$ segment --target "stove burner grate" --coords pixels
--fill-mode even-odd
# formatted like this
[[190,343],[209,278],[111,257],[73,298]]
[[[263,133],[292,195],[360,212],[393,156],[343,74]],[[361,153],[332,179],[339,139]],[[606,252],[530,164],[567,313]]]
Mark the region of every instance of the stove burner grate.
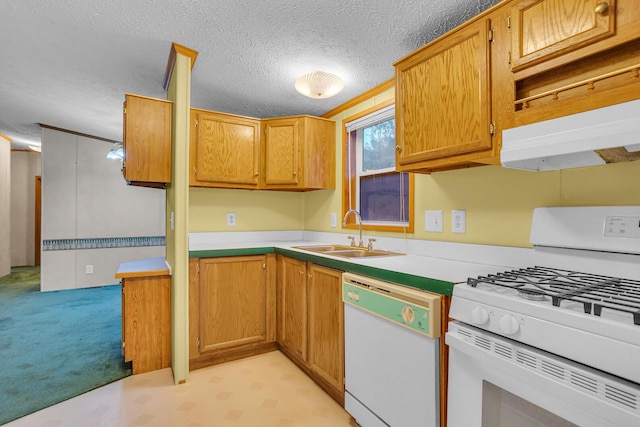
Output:
[[640,325],[640,281],[598,275],[537,266],[468,279],[467,284],[474,287],[481,283],[508,288],[515,288],[523,298],[539,301],[543,301],[549,297],[553,306],[561,307],[563,301],[570,301],[582,304],[584,313],[601,316],[603,309],[617,311],[632,314],[634,325]]

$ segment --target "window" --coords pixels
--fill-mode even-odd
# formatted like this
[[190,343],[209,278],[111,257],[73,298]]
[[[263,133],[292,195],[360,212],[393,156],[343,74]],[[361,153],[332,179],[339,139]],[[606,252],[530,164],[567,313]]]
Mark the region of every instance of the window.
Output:
[[[350,209],[357,209],[363,218],[363,229],[387,231],[402,231],[413,232],[413,178],[411,174],[395,172],[395,106],[389,103],[365,111],[344,121],[344,174],[343,215]],[[347,228],[356,227],[355,218],[350,215]]]

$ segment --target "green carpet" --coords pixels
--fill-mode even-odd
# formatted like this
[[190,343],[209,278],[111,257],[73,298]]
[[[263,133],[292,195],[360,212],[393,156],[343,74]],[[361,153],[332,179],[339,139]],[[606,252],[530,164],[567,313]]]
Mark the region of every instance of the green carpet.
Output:
[[121,285],[113,285],[104,287],[45,292],[39,292],[39,267],[14,267],[10,275],[0,278],[0,358],[2,365],[0,372],[0,425],[15,419],[130,375],[132,370],[124,362],[120,352],[121,338]]

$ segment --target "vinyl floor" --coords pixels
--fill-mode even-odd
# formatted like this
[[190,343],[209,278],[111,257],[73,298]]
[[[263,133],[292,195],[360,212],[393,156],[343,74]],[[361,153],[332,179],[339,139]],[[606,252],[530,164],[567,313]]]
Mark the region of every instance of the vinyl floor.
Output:
[[285,427],[292,426],[315,427],[353,427],[357,425],[346,411],[321,389],[284,355],[276,351],[189,372],[189,382],[175,386],[170,368],[128,377],[8,423],[5,427],[26,427],[149,426],[159,427],[252,426]]

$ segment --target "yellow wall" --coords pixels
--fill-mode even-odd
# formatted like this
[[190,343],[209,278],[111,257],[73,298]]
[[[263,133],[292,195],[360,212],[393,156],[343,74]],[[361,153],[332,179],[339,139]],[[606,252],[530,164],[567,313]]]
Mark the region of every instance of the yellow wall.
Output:
[[[506,169],[496,166],[489,166],[424,175],[415,175],[415,234],[365,232],[365,234],[431,240],[528,247],[532,209],[541,206],[622,205],[640,205],[640,190],[636,187],[640,181],[640,160],[636,162],[541,173]],[[336,173],[336,190],[324,190],[301,193],[231,190],[191,189],[190,220],[190,231],[294,230],[299,229],[342,233],[341,220],[342,120],[394,97],[393,88],[332,117],[336,122]],[[436,233],[424,231],[424,210],[444,210],[444,233]],[[467,232],[463,234],[451,233],[451,213],[452,209],[466,209]],[[226,227],[226,214],[229,210],[237,213],[237,228]],[[330,228],[330,215],[334,211],[338,217],[338,228]]]
[[[190,188],[189,220],[190,232],[277,230],[302,230],[305,225],[305,208],[302,194],[293,192],[269,191],[256,191],[224,189]],[[237,225],[231,228],[226,225],[226,212],[235,212]]]

